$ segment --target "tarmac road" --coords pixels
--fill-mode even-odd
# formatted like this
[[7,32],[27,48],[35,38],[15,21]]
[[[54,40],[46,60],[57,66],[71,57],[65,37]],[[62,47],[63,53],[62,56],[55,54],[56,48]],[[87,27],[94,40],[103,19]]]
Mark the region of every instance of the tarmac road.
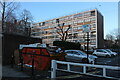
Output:
[[120,66],[120,62],[119,59],[120,61],[120,56],[116,56],[114,57],[108,58],[102,57],[98,57],[97,62],[97,64],[103,65],[116,66]]
[[[103,57],[98,57],[96,64],[99,65],[103,65],[112,66],[116,66],[120,67],[120,63],[119,59],[120,61],[120,56],[116,56],[116,57],[107,58]],[[116,77],[116,78],[120,78],[120,71],[107,70],[107,76]],[[77,79],[82,78],[84,78],[81,80],[88,79],[92,80],[95,79],[96,80],[96,77],[91,77],[82,75],[78,75],[77,73],[77,76],[75,74],[73,78],[76,80]],[[91,67],[89,71],[88,69],[88,72],[96,74],[98,74],[102,75],[102,69],[92,68]],[[71,70],[77,71],[81,71],[82,70],[82,66],[81,68],[76,66],[73,66],[73,69],[71,66]],[[68,77],[70,77],[72,80],[72,76],[70,75],[69,75],[67,76],[66,77],[67,80],[70,80],[68,79],[67,78]],[[58,76],[61,76],[61,79],[64,75],[64,73]],[[102,80],[104,80],[104,79],[99,78]],[[110,80],[111,79],[107,79],[105,80]],[[76,77],[75,79],[75,75]],[[62,68],[63,68],[63,67],[62,66]],[[98,80],[98,77],[97,78]]]

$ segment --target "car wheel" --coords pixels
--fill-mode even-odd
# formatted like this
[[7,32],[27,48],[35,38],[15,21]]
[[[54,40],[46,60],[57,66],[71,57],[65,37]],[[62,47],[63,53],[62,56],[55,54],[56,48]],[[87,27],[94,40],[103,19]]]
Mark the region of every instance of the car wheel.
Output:
[[106,58],[109,58],[111,56],[107,55],[106,54]]
[[97,56],[95,53],[94,56]]
[[88,60],[85,58],[86,59],[82,59],[83,64],[84,63],[87,63]]
[[64,60],[65,61],[67,61],[65,57]]

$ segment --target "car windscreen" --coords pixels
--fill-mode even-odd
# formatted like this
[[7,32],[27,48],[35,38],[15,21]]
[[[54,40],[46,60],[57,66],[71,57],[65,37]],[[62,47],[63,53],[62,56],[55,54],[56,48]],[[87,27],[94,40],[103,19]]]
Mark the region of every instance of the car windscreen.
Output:
[[107,49],[106,50],[106,51],[111,53],[111,51]]
[[85,55],[86,55],[86,53],[82,51],[78,51],[80,54]]

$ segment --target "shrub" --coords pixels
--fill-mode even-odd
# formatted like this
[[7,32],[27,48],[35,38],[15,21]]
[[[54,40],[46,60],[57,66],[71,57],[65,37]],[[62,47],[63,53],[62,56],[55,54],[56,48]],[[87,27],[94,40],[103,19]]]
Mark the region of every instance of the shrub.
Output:
[[65,50],[73,49],[78,50],[80,50],[81,45],[80,44],[80,43],[69,42],[65,41],[54,41],[53,43],[53,47],[54,46],[64,47]]

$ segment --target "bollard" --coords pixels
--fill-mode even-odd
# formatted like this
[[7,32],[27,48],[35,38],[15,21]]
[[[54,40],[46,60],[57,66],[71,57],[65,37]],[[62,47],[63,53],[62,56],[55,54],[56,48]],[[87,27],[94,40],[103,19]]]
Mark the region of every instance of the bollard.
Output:
[[93,66],[95,62],[96,61],[92,61]]

